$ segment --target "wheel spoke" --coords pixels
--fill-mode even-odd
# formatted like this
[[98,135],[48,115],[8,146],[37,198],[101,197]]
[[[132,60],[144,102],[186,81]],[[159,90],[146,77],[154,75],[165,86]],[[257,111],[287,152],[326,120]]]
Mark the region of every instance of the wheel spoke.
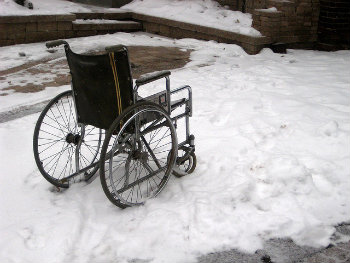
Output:
[[[77,122],[75,107],[71,91],[67,91],[54,98],[44,109],[40,116],[36,125],[34,137],[34,153],[39,170],[48,181],[59,187],[68,187],[68,181],[64,179],[74,174],[69,180],[73,182],[77,181],[75,178],[80,174],[75,171],[76,165],[75,155],[77,150],[79,151],[79,165],[81,169],[90,166],[95,162],[99,155],[99,150],[102,146],[101,142],[102,136],[102,130],[93,126],[86,126],[86,137],[81,139],[83,143],[81,149],[76,149],[77,141],[81,135],[81,129]],[[98,168],[95,166],[88,170],[89,172],[97,171]],[[69,133],[74,136],[74,140],[68,138]]]
[[165,170],[166,170],[167,167],[163,167],[153,172],[148,174],[148,175],[138,179],[131,183],[129,185],[122,188],[117,191],[118,193],[118,194],[123,192],[142,182],[143,182],[148,179],[151,178],[161,172]]
[[141,138],[145,145],[148,151],[152,157],[155,163],[157,164],[158,168],[160,168],[161,167],[157,159],[152,150],[149,146],[144,137],[145,136],[141,136]]
[[[54,119],[52,118],[47,114],[45,117],[49,118],[51,120],[55,123],[57,123],[63,134],[68,133],[69,133],[69,131],[66,126],[65,128],[62,124],[62,123],[59,122],[55,114],[53,113],[51,108],[49,109],[54,118]],[[64,131],[65,129],[66,131],[66,132]]]

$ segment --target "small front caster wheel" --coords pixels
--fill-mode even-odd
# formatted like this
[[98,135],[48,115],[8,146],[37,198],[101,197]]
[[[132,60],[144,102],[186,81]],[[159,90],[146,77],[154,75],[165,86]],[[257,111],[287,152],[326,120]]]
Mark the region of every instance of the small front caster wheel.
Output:
[[182,177],[188,174],[190,174],[195,170],[197,161],[196,160],[196,156],[194,151],[193,151],[185,158],[183,158],[187,153],[185,149],[181,148],[178,151],[178,156],[176,160],[176,164],[173,170],[173,174],[177,177]]

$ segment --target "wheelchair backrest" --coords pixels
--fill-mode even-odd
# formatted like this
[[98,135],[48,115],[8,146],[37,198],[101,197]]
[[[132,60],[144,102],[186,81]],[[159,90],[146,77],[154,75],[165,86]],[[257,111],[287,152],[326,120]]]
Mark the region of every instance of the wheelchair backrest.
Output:
[[68,48],[65,49],[72,79],[73,96],[75,101],[78,119],[78,123],[89,125],[104,129],[108,129],[117,116],[126,108],[133,103],[132,79],[127,48],[125,47],[117,51],[106,54],[98,55],[86,55],[76,54]]

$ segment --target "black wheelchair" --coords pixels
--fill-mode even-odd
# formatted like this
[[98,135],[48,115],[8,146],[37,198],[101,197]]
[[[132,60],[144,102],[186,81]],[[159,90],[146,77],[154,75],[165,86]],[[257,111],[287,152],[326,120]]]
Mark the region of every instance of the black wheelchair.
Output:
[[[103,54],[91,55],[76,54],[70,48],[69,44],[63,39],[46,43],[47,49],[64,45],[66,55],[72,79],[71,90],[62,93],[51,100],[41,113],[35,127],[33,142],[34,157],[39,170],[46,180],[58,188],[68,188],[70,184],[81,181],[92,182],[97,176],[99,171],[101,183],[105,194],[112,203],[122,208],[143,204],[148,199],[157,196],[168,182],[171,174],[180,177],[193,172],[196,166],[194,137],[189,130],[189,119],[192,115],[192,94],[191,87],[187,85],[171,90],[169,76],[171,71],[164,71],[147,74],[136,80],[134,88],[127,48],[121,45],[107,47]],[[143,97],[139,96],[139,88],[144,85],[165,77],[166,89],[150,96]],[[185,118],[185,140],[178,144],[176,129],[180,118]],[[179,99],[171,100],[174,94],[181,95]]]

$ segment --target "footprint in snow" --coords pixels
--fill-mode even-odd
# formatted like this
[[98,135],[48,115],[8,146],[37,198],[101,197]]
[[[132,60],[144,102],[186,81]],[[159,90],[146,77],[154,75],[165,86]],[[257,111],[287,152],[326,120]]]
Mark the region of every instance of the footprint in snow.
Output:
[[37,170],[34,170],[25,177],[24,182],[23,180],[24,185],[27,185],[31,187],[31,188],[35,188],[42,182],[43,178]]
[[321,133],[323,135],[330,137],[337,137],[339,132],[339,126],[338,122],[334,121],[331,121],[319,128],[319,133]]
[[220,115],[220,116],[215,118],[212,123],[213,123],[214,126],[219,127],[225,126],[228,122],[228,121],[230,118],[231,114],[226,114],[228,115]]
[[26,227],[18,232],[19,234],[23,239],[23,241],[26,247],[31,250],[38,249],[45,247],[45,243],[46,244],[44,236],[36,234],[34,230],[32,228],[28,227]]

